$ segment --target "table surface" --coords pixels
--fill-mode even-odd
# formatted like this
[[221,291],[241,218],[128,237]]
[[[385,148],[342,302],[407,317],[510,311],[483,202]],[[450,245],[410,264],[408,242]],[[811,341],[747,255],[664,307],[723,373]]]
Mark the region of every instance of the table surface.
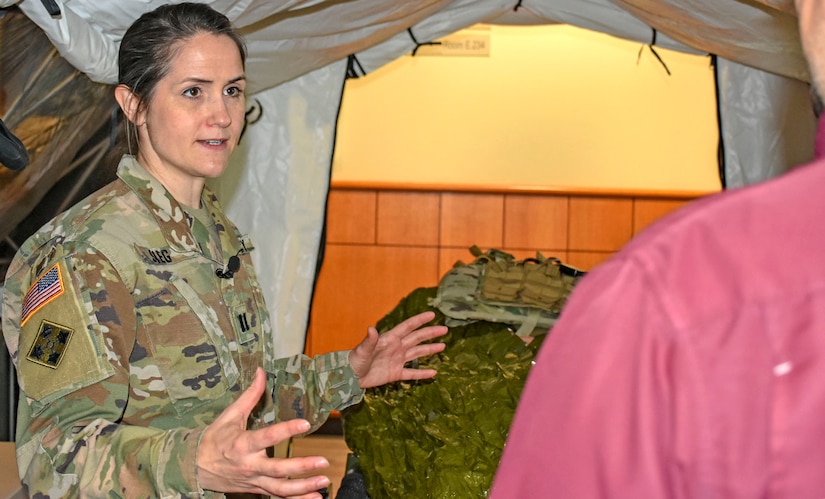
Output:
[[0,442],[0,499],[16,499],[25,497],[22,490],[18,476],[15,455],[15,447],[13,442]]

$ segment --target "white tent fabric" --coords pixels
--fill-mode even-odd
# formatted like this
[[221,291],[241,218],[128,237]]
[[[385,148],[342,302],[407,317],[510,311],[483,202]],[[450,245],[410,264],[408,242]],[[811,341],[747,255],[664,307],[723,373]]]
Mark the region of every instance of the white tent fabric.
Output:
[[753,184],[765,179],[777,176],[795,166],[809,161],[812,157],[816,131],[816,121],[813,113],[808,85],[800,80],[765,72],[721,58],[718,62],[718,106],[722,124],[721,137],[725,147],[725,175],[728,187],[733,187]]
[[[248,73],[251,97],[260,101],[264,114],[259,123],[249,126],[234,166],[216,186],[225,206],[241,229],[250,232],[258,247],[256,263],[273,317],[276,352],[287,356],[298,352],[303,346],[328,189],[337,114],[345,75],[361,75],[415,49],[415,42],[426,42],[480,22],[515,24],[566,23],[645,43],[685,51],[718,55],[719,112],[728,187],[745,185],[769,178],[811,157],[815,124],[806,83],[808,76],[796,29],[793,0],[235,0],[201,0],[226,14],[246,38],[249,46]],[[40,0],[0,0],[0,7],[16,5],[46,33],[64,58],[97,82],[115,83],[117,46],[127,26],[142,13],[168,1],[160,0],[55,0],[62,14],[52,18]],[[354,56],[348,69],[347,57]]]
[[807,79],[807,70],[800,47],[793,0],[710,1],[706,0],[614,0],[615,3],[654,28],[694,48],[767,71],[798,79]]
[[[808,78],[799,43],[791,0],[479,0],[419,0],[400,2],[389,0],[355,0],[343,2],[332,0],[201,0],[226,14],[248,39],[250,47],[249,71],[258,90],[274,86],[379,43],[429,18],[438,17],[447,34],[484,19],[489,20],[517,9],[534,18],[533,22],[562,22],[643,42],[650,41],[651,28],[668,37],[657,42],[668,48],[690,47],[766,71],[803,80]],[[65,58],[96,81],[112,83],[116,76],[117,43],[128,25],[140,14],[168,2],[164,0],[55,0],[62,13],[57,17],[50,16],[40,0],[0,0],[0,7],[16,5],[47,33]]]
[[[230,216],[243,231],[250,231],[256,248],[253,252],[257,272],[269,309],[276,342],[274,346],[276,354],[287,356],[303,351],[308,310],[315,280],[316,260],[320,247],[320,228],[324,219],[329,181],[336,119],[341,99],[345,61],[339,61],[275,88],[263,91],[253,97],[261,105],[262,113],[260,120],[248,127],[227,173],[216,183],[212,184]],[[274,147],[259,147],[260,144],[274,144]]]

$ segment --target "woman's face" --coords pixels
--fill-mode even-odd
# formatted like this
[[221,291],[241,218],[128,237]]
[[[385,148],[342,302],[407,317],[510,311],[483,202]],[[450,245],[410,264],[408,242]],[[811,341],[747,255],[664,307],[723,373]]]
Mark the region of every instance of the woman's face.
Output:
[[158,82],[148,106],[137,118],[136,123],[140,137],[139,157],[144,167],[161,179],[174,195],[176,191],[201,184],[205,178],[220,176],[239,140],[244,123],[245,107],[244,91],[246,83],[242,61],[237,45],[228,36],[203,33],[179,43],[177,50],[171,61],[169,73]]

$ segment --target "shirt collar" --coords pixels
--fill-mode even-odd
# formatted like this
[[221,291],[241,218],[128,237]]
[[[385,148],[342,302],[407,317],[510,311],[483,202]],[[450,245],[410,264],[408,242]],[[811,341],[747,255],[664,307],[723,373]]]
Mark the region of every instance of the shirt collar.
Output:
[[[190,219],[181,205],[156,178],[151,175],[132,155],[124,155],[118,166],[117,176],[126,183],[152,214],[171,248],[181,252],[193,251],[202,252],[192,231]],[[242,248],[240,241],[242,237],[234,226],[226,217],[215,195],[208,187],[204,186],[202,202],[215,221],[221,242],[221,248],[224,259],[239,252]]]
[[179,252],[200,251],[191,229],[190,223],[182,207],[161,183],[140,165],[133,155],[124,155],[118,166],[117,175],[131,189],[147,208],[156,220],[158,225],[171,248]]

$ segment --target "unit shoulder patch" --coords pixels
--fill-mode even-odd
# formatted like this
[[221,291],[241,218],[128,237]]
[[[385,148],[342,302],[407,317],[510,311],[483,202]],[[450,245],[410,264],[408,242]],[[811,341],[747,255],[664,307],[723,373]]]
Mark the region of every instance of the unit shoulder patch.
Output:
[[89,290],[82,274],[75,271],[72,256],[58,261],[37,279],[26,294],[26,299],[32,303],[27,309],[26,323],[19,328],[18,377],[22,392],[43,405],[83,387],[106,378],[114,372],[108,360],[100,329],[95,316]]
[[34,342],[28,352],[27,359],[32,362],[54,369],[56,369],[62,359],[74,331],[70,328],[43,319]]

